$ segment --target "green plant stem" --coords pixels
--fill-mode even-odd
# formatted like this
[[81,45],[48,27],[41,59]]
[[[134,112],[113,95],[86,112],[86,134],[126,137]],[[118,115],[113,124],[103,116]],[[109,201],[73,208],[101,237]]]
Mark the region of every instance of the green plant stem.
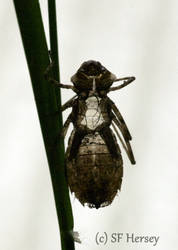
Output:
[[57,27],[56,9],[56,5],[55,0],[48,0],[48,7],[49,25],[50,43],[51,55],[53,63],[54,61],[53,72],[54,76],[57,81],[60,81],[59,67],[58,50],[58,44]]
[[47,45],[41,15],[39,4],[38,0],[14,0],[14,3],[21,34],[29,70],[39,118],[44,142],[49,166],[53,188],[59,225],[60,225],[60,231],[62,247],[62,250],[74,250],[74,245],[73,238],[71,233],[73,229],[73,218],[68,189],[65,177],[64,148],[64,143],[61,139],[57,141],[57,145],[55,145],[56,139],[60,132],[62,125],[62,114],[59,118],[56,114],[59,109],[60,100],[59,97],[59,93],[56,93],[56,89],[47,82],[44,78],[44,73],[49,63],[49,58]]

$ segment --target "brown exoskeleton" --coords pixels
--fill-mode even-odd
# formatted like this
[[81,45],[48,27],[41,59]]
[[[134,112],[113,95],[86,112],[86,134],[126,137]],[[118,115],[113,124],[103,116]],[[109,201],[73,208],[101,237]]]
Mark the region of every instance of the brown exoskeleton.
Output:
[[[132,164],[136,164],[129,140],[130,141],[132,138],[123,117],[114,103],[107,95],[110,91],[118,90],[126,86],[136,79],[133,77],[126,77],[117,79],[116,76],[109,71],[97,61],[90,60],[83,63],[75,74],[71,78],[72,85],[61,84],[53,79],[48,75],[51,65],[47,68],[46,75],[48,81],[56,85],[57,87],[71,89],[77,94],[62,106],[61,110],[63,111],[71,107],[72,111],[65,122],[63,128],[63,135],[66,135],[70,123],[73,123],[74,129],[70,137],[66,155],[67,178],[71,192],[74,192],[76,196],[83,205],[86,203],[91,207],[99,208],[110,204],[121,187],[123,172],[123,163],[120,149],[118,145],[114,134],[110,127],[112,125],[114,130],[126,152]],[[112,84],[118,81],[124,81],[121,85],[112,88]],[[120,137],[119,130],[122,135]]]

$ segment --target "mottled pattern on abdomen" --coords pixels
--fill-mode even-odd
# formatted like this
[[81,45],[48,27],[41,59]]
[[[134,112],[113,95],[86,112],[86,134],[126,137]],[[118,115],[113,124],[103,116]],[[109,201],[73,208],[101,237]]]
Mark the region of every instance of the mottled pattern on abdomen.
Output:
[[[76,196],[83,205],[87,203],[89,207],[95,207],[97,208],[109,205],[113,200],[118,191],[121,187],[123,172],[123,163],[119,147],[114,136],[120,157],[117,161],[113,159],[112,155],[110,154],[106,145],[104,141],[97,132],[94,134],[90,134],[85,136],[79,148],[79,151],[75,159],[71,161],[67,161],[67,174],[68,182],[71,192],[74,192]],[[69,144],[70,146],[73,139],[74,131],[73,131],[69,140]],[[67,158],[71,148],[68,148],[66,154]]]

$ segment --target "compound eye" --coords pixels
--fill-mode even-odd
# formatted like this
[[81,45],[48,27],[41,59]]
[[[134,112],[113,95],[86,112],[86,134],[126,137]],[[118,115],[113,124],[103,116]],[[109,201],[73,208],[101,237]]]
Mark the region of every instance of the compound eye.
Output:
[[98,61],[97,60],[96,64],[101,67],[101,63]]

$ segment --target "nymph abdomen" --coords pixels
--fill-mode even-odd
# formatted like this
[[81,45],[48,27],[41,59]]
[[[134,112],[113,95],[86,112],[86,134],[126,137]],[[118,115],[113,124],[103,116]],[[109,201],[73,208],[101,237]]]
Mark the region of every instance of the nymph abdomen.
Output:
[[[87,203],[89,207],[97,207],[95,208],[103,207],[108,205],[112,202],[114,198],[121,186],[123,173],[123,164],[121,155],[119,147],[113,134],[115,141],[117,145],[118,152],[120,155],[120,159],[114,160],[100,134],[96,132],[95,134],[89,134],[85,136],[79,148],[78,154],[76,156],[75,160],[71,161],[67,161],[67,174],[68,182],[71,192],[74,192],[76,196],[83,205]],[[69,146],[75,132],[74,130],[69,140]],[[68,146],[67,157],[70,150]]]

